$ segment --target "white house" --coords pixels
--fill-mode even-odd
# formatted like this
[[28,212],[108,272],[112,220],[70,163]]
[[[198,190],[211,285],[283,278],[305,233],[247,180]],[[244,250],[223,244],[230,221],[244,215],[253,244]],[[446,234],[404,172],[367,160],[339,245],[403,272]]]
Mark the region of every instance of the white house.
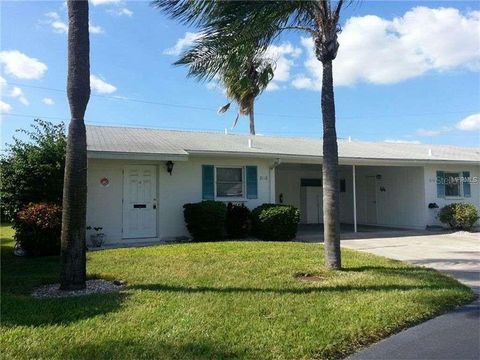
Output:
[[[88,190],[87,225],[103,227],[108,243],[160,241],[188,235],[183,218],[183,204],[211,199],[229,202],[241,202],[250,208],[266,203],[281,203],[294,205],[301,210],[301,223],[322,223],[322,141],[311,139],[240,135],[205,132],[195,132],[123,127],[87,126],[88,162]],[[339,140],[341,222],[348,224],[363,224],[404,228],[421,229],[431,225],[439,225],[436,215],[438,208],[431,208],[435,204],[440,207],[453,202],[471,203],[480,209],[480,148],[469,148],[412,144]]]

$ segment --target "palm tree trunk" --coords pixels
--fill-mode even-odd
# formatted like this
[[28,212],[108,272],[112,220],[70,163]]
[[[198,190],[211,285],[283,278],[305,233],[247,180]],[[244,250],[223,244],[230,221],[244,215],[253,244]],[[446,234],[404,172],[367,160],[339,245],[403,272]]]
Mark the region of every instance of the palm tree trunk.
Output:
[[325,266],[329,269],[341,269],[339,204],[338,163],[338,151],[336,130],[335,123],[335,109],[333,84],[332,63],[331,59],[323,62],[323,73],[321,101],[323,124],[323,164],[322,168],[323,174],[323,208],[324,230]]
[[249,121],[250,133],[251,135],[255,135],[255,130],[254,113],[254,101],[252,101],[252,102],[249,113]]
[[89,40],[88,20],[89,16],[88,0],[68,0],[69,29],[68,34],[68,67],[67,94],[70,106],[71,118],[68,134],[64,180],[61,249],[61,290],[73,290],[85,288],[86,282],[86,260],[85,247],[87,176],[86,131],[84,121],[84,115],[90,97]]

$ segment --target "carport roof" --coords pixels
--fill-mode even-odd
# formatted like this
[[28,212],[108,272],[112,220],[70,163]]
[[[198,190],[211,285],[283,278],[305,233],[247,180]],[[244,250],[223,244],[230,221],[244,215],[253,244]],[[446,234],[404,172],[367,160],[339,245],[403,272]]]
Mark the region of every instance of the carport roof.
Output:
[[[117,155],[121,154],[131,156],[140,155],[185,156],[198,154],[241,155],[268,158],[304,158],[309,159],[322,157],[322,140],[288,137],[278,137],[258,135],[254,136],[210,132],[167,130],[160,129],[87,125],[87,149],[91,157],[103,157],[102,154]],[[402,160],[407,161],[437,161],[480,162],[480,148],[459,147],[443,145],[432,145],[383,142],[373,142],[338,140],[340,159]],[[253,139],[250,147],[249,139]]]

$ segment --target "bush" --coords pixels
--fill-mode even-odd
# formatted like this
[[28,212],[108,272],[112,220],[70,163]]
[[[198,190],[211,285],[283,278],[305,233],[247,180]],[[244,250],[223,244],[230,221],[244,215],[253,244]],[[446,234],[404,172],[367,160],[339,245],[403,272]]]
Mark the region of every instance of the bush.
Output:
[[264,204],[252,210],[252,218],[253,234],[260,239],[274,241],[288,241],[294,239],[296,235],[298,224],[300,220],[300,214],[299,210],[292,206],[288,205]]
[[444,206],[440,211],[439,216],[439,220],[443,223],[447,224],[453,229],[463,230],[467,230],[471,229],[475,222],[479,219],[477,210],[474,205],[470,204],[458,203],[454,203],[449,205]]
[[251,223],[250,216],[251,218],[251,213],[249,209],[244,205],[236,205],[229,203],[227,207],[226,220],[226,230],[228,238],[244,238],[248,236],[250,231]]
[[197,203],[184,204],[184,217],[187,228],[194,240],[199,242],[208,241],[217,241],[223,238],[225,230],[226,210],[226,206],[223,202],[211,201],[205,201]]
[[61,225],[62,212],[61,207],[57,205],[42,203],[37,204],[30,204],[20,211],[14,221],[15,239],[21,246],[26,251],[27,255],[34,256],[60,255],[60,249]]
[[61,205],[62,200],[66,142],[65,127],[63,123],[56,125],[46,121],[36,119],[29,130],[16,130],[22,134],[21,138],[13,137],[13,144],[7,144],[6,150],[0,157],[0,192],[1,196],[0,211],[3,221],[14,221],[17,213],[30,203],[45,203]]

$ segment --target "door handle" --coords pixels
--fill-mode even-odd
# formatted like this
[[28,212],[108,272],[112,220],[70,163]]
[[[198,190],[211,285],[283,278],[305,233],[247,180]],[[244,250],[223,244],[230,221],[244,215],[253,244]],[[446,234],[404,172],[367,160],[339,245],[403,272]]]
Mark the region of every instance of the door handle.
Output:
[[156,209],[157,207],[157,205],[155,204],[153,204],[153,209]]

